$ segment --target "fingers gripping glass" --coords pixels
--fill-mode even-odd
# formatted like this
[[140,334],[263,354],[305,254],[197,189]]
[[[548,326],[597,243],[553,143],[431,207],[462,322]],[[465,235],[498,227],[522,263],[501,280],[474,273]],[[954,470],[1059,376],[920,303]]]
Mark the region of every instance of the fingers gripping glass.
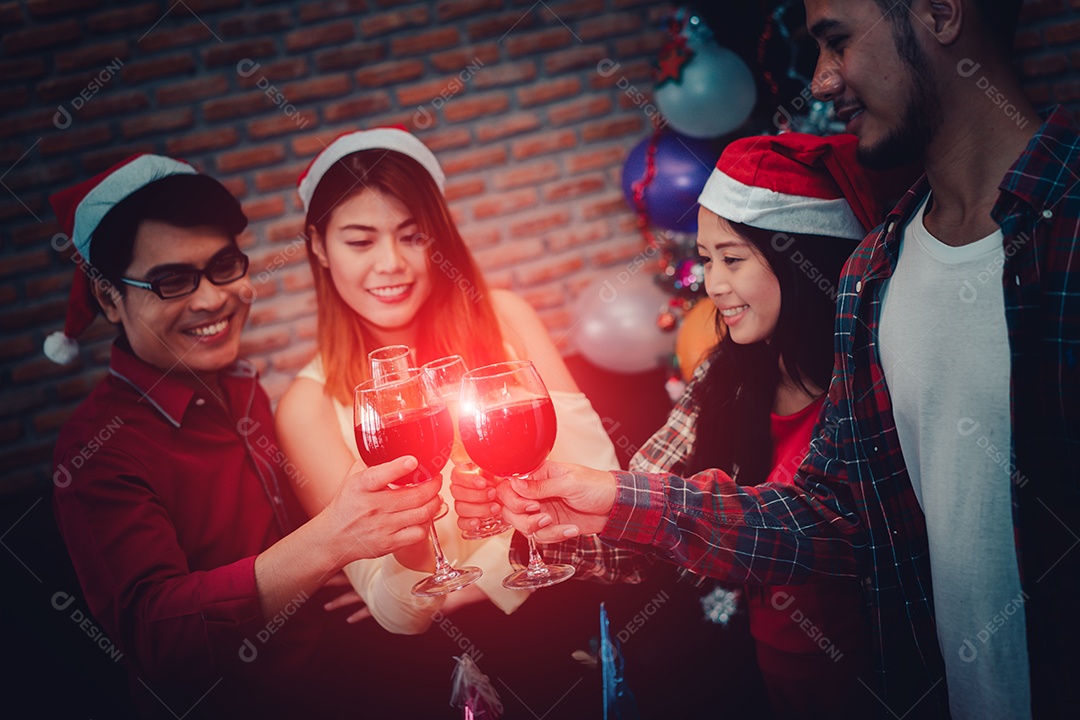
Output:
[[121,278],[120,281],[124,284],[152,291],[163,300],[174,299],[192,294],[198,287],[203,276],[215,285],[222,286],[237,281],[248,273],[249,259],[245,254],[237,252],[216,258],[204,269],[177,270],[163,274],[149,281]]

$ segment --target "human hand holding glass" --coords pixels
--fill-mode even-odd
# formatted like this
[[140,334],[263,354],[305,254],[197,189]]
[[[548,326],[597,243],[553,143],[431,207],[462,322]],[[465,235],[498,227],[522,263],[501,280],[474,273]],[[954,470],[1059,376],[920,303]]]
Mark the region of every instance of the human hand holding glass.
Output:
[[[357,446],[364,462],[371,466],[405,455],[412,455],[419,463],[411,474],[400,479],[396,484],[407,486],[429,481],[439,474],[449,455],[453,441],[452,425],[446,405],[418,369],[411,369],[403,372],[391,373],[361,383],[354,391],[354,422]],[[436,566],[434,574],[417,583],[411,590],[412,594],[426,597],[442,595],[473,584],[483,574],[479,568],[469,566],[456,569],[447,561],[440,545],[432,522],[428,524],[428,534],[434,550]]]
[[[462,442],[470,457],[483,469],[493,474],[528,481],[530,473],[542,464],[554,445],[556,434],[556,418],[549,394],[533,364],[528,361],[507,361],[486,366],[467,372],[462,381],[459,422]],[[530,562],[526,569],[512,573],[503,580],[503,586],[513,589],[537,588],[552,585],[568,579],[575,573],[571,565],[545,565],[531,536],[528,537]]]
[[[482,476],[479,468],[470,458],[463,445],[460,435],[460,417],[458,411],[462,380],[468,370],[460,355],[451,355],[427,363],[421,367],[444,400],[450,412],[455,428],[454,443],[450,457],[458,472],[470,475],[480,484]],[[496,514],[480,519],[476,526],[462,530],[462,537],[469,540],[476,540],[500,534],[511,527]]]

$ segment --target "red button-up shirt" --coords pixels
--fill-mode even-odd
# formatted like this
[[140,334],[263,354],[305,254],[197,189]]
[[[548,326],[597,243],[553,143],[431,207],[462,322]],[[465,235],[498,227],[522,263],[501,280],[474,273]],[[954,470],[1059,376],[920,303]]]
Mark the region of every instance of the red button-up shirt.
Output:
[[124,654],[136,700],[144,714],[182,716],[194,706],[194,716],[234,713],[274,715],[291,712],[279,693],[303,694],[305,672],[312,673],[323,631],[324,611],[303,593],[274,618],[263,618],[254,573],[255,556],[285,535],[304,516],[289,487],[287,472],[294,471],[276,445],[271,407],[252,366],[242,360],[220,374],[220,398],[181,364],[166,372],[140,360],[120,341],[113,347],[110,372],[65,425],[56,445],[54,511],[92,614]]

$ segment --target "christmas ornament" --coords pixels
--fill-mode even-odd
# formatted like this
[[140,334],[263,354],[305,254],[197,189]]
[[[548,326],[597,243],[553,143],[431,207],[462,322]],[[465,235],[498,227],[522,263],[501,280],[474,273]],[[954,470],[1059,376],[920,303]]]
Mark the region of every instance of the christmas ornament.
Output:
[[650,225],[682,233],[695,233],[697,229],[697,198],[704,186],[719,155],[707,141],[683,136],[671,130],[657,130],[652,135],[638,143],[629,153],[622,170],[622,189],[628,203],[638,213],[640,229],[650,231],[646,236],[646,243],[656,242],[651,235]]

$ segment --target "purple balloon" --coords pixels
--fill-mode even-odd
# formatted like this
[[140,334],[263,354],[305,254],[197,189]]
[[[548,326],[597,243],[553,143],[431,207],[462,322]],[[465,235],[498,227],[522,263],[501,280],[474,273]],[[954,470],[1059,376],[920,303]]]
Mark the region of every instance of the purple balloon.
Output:
[[[658,140],[656,154],[656,175],[645,190],[644,201],[649,220],[656,226],[677,232],[697,233],[697,200],[711,173],[719,156],[706,140],[691,138],[669,130],[663,130]],[[632,185],[643,178],[646,172],[646,155],[651,135],[635,145],[626,159],[622,174],[622,187],[624,195],[631,208],[637,211],[633,198]]]

